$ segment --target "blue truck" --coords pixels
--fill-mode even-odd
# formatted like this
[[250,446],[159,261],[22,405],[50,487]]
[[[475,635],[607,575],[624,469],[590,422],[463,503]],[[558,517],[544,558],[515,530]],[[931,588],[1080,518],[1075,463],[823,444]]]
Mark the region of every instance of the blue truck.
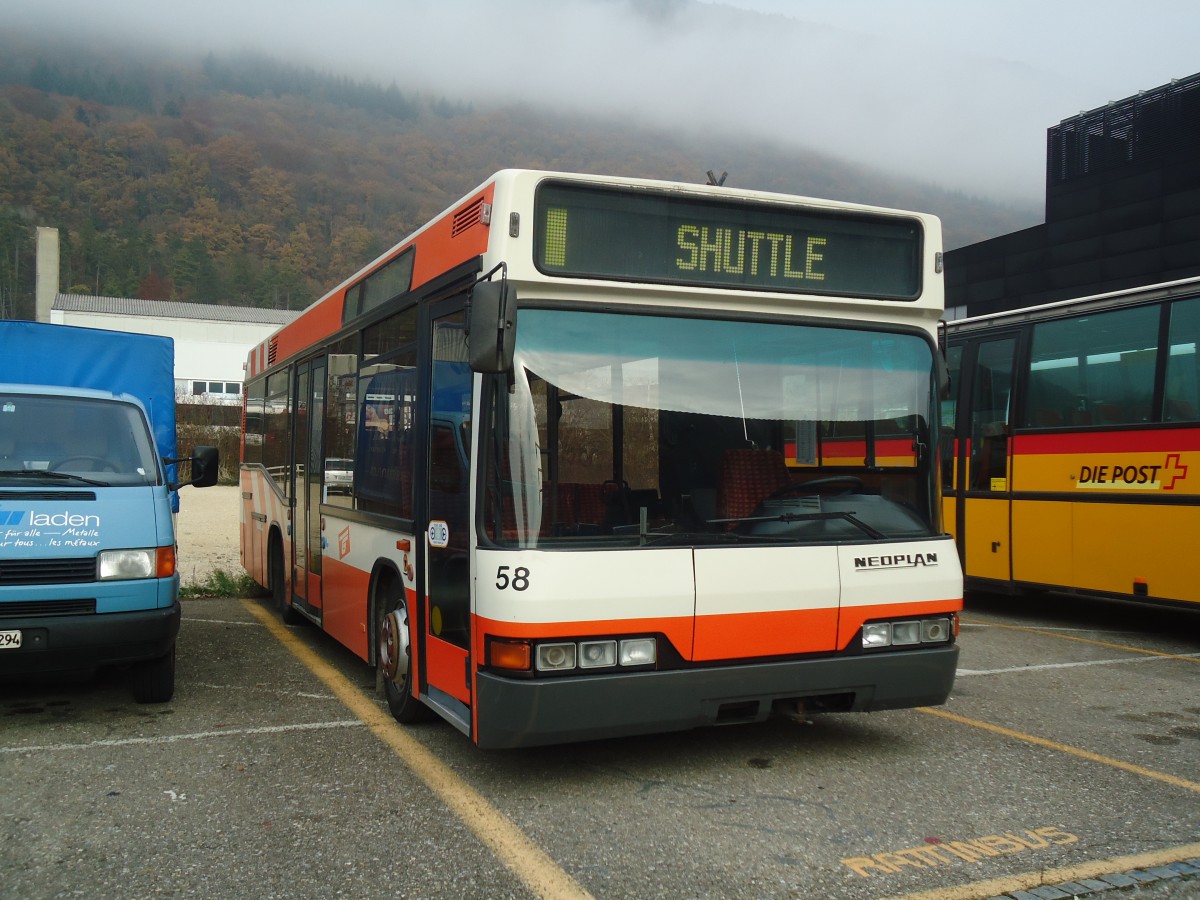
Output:
[[93,669],[109,665],[129,668],[133,697],[140,702],[166,702],[174,695],[176,640],[181,620],[174,514],[178,508],[177,464],[190,465],[188,483],[202,488],[217,482],[218,454],[214,447],[196,447],[189,460],[176,459],[174,344],[171,338],[20,321],[0,321],[0,676]]

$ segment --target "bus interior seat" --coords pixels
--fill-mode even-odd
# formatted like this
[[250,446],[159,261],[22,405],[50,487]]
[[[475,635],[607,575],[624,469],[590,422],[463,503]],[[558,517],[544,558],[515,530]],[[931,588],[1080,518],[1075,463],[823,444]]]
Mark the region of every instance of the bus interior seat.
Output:
[[1094,404],[1093,409],[1096,424],[1108,425],[1109,424],[1122,424],[1127,421],[1127,417],[1119,404],[1108,402],[1098,402]]
[[1030,418],[1031,426],[1042,428],[1061,427],[1063,423],[1063,415],[1059,410],[1050,408],[1040,408],[1033,410]]
[[792,483],[792,479],[783,456],[779,451],[743,448],[725,450],[721,459],[717,498],[717,518],[742,518],[750,515],[759,503],[775,491]]
[[1173,422],[1178,421],[1193,421],[1197,419],[1197,411],[1195,406],[1191,403],[1182,399],[1168,398],[1165,403],[1165,411],[1164,420]]

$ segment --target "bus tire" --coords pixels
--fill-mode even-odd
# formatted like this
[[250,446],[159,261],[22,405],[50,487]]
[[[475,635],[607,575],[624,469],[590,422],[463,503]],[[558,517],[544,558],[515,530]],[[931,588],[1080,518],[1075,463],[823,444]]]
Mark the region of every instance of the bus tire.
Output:
[[132,692],[135,700],[139,703],[163,703],[172,699],[175,685],[176,647],[174,643],[166,654],[159,658],[140,662],[133,665],[130,675]]
[[271,594],[273,602],[279,613],[284,624],[293,626],[303,624],[306,620],[294,608],[288,600],[287,596],[285,571],[282,548],[282,542],[277,538],[273,538],[270,544],[268,565]]
[[382,687],[390,712],[398,722],[409,724],[429,719],[432,711],[414,696],[411,689],[412,666],[410,620],[403,593],[403,586],[395,576],[383,575],[376,586],[376,680]]

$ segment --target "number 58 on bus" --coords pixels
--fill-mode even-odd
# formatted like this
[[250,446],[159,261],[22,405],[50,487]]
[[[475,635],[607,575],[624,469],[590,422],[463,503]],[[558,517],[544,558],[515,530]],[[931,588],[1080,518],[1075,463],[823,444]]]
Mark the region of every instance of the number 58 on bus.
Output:
[[[286,621],[311,620],[374,667],[393,714],[404,723],[437,713],[483,748],[515,747],[762,720],[775,713],[882,710],[943,703],[953,684],[963,577],[952,539],[944,532],[937,452],[942,366],[935,335],[943,304],[940,223],[932,216],[721,187],[529,171],[503,171],[344,282],[251,352],[248,363],[242,472],[241,556],[248,572],[271,591]],[[351,483],[331,493],[322,469],[328,459],[353,460]]]

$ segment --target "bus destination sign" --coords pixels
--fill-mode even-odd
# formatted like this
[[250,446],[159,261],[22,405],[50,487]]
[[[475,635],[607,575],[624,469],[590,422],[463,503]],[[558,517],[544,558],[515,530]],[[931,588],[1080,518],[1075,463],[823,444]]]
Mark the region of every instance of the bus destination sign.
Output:
[[855,215],[761,203],[750,203],[550,182],[540,187],[536,203],[535,259],[541,271],[553,275],[904,300],[917,299],[921,285],[922,225],[914,218]]

